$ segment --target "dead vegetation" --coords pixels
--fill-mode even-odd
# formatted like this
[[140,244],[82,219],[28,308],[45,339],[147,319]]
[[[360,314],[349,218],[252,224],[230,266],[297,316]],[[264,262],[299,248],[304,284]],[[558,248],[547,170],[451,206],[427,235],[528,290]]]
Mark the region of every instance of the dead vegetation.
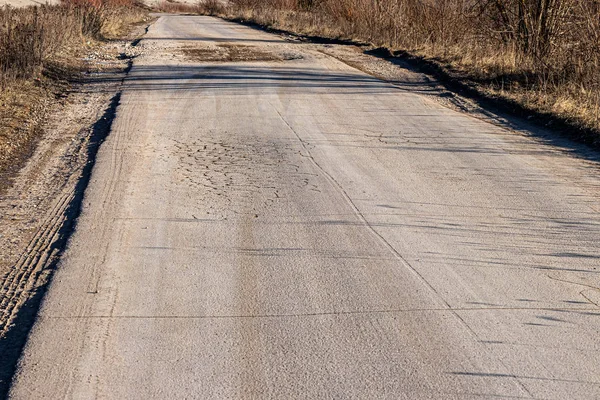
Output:
[[60,98],[68,86],[65,80],[70,74],[78,72],[84,66],[77,62],[82,55],[97,46],[99,42],[121,35],[128,26],[145,18],[146,12],[131,0],[69,0],[57,5],[45,5],[23,8],[11,8],[7,6],[0,9],[0,185],[5,184],[9,175],[17,169],[32,150],[48,105]]
[[511,101],[526,109],[554,116],[593,134],[586,139],[600,144],[600,0],[324,0],[231,0],[228,17],[303,34],[364,41],[434,63],[454,78],[462,80],[486,95]]
[[180,2],[172,0],[163,0],[154,8],[158,11],[170,13],[196,14],[217,16],[225,13],[226,9],[225,3],[221,0],[201,0],[194,4]]

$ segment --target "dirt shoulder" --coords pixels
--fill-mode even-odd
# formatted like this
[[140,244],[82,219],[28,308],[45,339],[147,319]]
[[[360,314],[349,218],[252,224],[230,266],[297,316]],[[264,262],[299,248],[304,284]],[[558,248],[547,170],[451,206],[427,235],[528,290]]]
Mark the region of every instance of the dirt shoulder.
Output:
[[38,136],[35,147],[21,169],[10,176],[10,184],[5,186],[0,198],[0,239],[3,244],[0,248],[0,356],[3,360],[0,366],[0,398],[5,391],[21,347],[55,263],[65,243],[73,222],[78,214],[81,200],[93,163],[96,150],[109,130],[111,121],[119,101],[121,86],[132,59],[139,51],[131,42],[145,33],[146,24],[135,27],[125,39],[112,41],[99,45],[82,57],[81,61],[86,64],[86,72],[80,75],[63,90],[56,102],[47,105],[41,113]]

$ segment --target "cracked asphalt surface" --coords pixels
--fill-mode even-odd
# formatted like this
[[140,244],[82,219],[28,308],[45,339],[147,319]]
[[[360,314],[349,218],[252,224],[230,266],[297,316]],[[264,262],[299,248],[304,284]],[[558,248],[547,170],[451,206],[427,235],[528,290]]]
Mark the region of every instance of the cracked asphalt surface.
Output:
[[12,385],[11,398],[445,398],[523,398],[588,399],[600,397],[600,186],[597,164],[564,153],[519,134],[440,105],[431,98],[380,81],[306,45],[209,17],[163,16],[149,29],[125,83],[111,132],[98,154],[80,217],[29,338]]

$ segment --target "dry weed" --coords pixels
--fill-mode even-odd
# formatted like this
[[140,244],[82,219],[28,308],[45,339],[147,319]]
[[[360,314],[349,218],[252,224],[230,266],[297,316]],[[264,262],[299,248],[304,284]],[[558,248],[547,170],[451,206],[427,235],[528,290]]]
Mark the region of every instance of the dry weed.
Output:
[[222,0],[201,0],[195,4],[183,3],[172,0],[163,0],[154,8],[158,11],[170,13],[188,14],[209,15],[217,16],[225,14],[226,8],[226,3]]

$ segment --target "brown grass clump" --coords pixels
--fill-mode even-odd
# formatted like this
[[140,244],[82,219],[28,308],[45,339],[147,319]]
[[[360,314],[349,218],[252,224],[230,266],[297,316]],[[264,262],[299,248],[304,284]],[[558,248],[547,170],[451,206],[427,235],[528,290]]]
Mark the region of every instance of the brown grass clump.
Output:
[[201,0],[195,4],[183,3],[172,0],[163,0],[155,7],[157,11],[172,13],[194,14],[218,16],[224,14],[226,10],[226,3],[222,0]]
[[207,15],[220,15],[224,13],[226,9],[225,2],[222,0],[204,0],[199,2],[200,13]]
[[156,11],[168,13],[194,14],[199,13],[198,6],[194,4],[182,3],[176,1],[168,0],[163,0],[155,6]]
[[354,0],[231,0],[230,17],[256,22],[268,26],[304,34],[359,40],[396,50],[403,50],[431,61],[444,68],[453,76],[471,83],[481,92],[515,101],[530,110],[551,114],[580,126],[600,133],[600,0],[380,0],[376,1]]

